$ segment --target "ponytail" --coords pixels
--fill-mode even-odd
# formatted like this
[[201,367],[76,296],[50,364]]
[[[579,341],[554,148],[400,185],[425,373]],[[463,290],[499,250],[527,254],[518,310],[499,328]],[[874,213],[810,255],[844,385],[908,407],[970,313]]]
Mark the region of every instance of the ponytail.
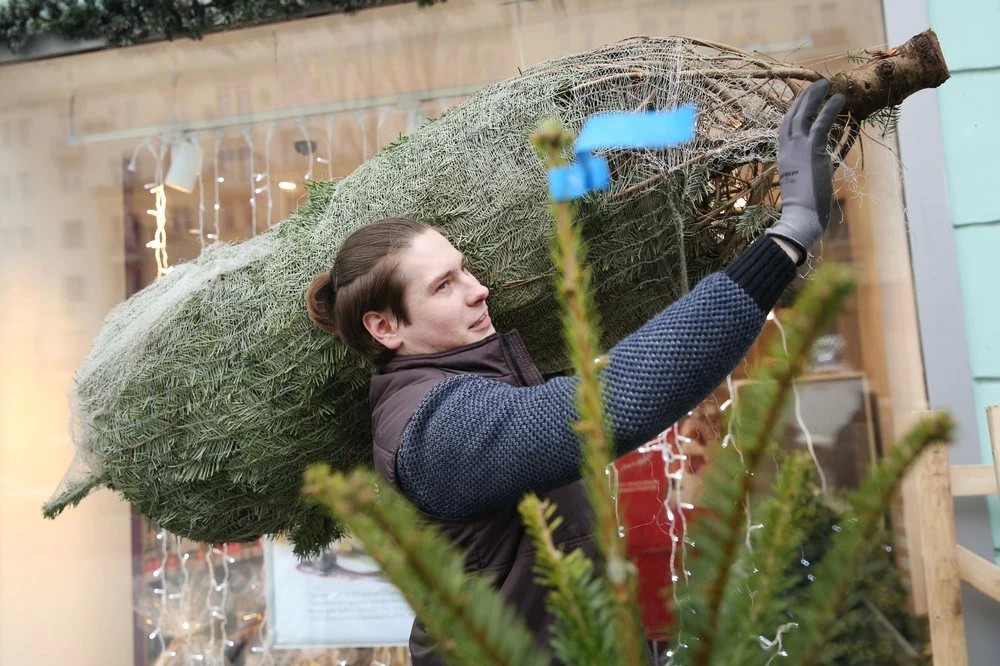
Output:
[[306,303],[309,316],[313,323],[319,327],[333,334],[338,334],[335,312],[335,300],[336,296],[331,279],[330,273],[321,273],[315,277],[307,289],[306,298]]

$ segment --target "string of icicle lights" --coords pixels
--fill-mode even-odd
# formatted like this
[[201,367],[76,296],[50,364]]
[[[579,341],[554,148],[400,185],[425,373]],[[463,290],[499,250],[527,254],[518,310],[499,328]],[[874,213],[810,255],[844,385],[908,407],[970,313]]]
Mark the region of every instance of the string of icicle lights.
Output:
[[[228,544],[212,545],[195,544],[158,527],[155,537],[160,559],[150,574],[151,584],[142,586],[153,596],[146,618],[147,639],[153,642],[162,664],[200,664],[224,666],[233,662],[229,654],[238,646],[229,633],[229,615],[233,612],[230,567],[238,562],[230,553]],[[143,188],[154,196],[153,207],[145,211],[157,221],[153,238],[145,246],[152,250],[157,267],[157,279],[170,272],[166,232],[168,217],[167,189],[164,184],[164,165],[169,143],[167,138],[160,136],[156,150],[153,137],[142,140],[134,151],[127,168],[134,173],[140,152],[147,151],[154,157],[154,181]],[[197,174],[198,226],[196,231],[202,251],[208,241],[217,242],[221,235],[220,223],[223,214],[220,191],[225,179],[220,172],[220,147],[224,132],[216,130],[212,154],[213,233],[206,233],[204,169],[199,169]],[[267,222],[271,226],[273,205],[270,188],[270,139],[274,127],[268,126],[264,170],[259,172],[254,169],[254,144],[249,127],[243,135],[248,147],[250,183],[251,234],[257,234],[257,195],[265,192],[267,200]],[[257,657],[257,664],[274,664],[264,626],[264,614],[261,610],[257,628],[253,635],[257,640],[248,650]],[[189,564],[193,553],[204,561],[203,575],[193,577]],[[263,610],[263,594],[259,593],[259,605]]]
[[[666,484],[661,506],[669,526],[665,531],[672,545],[664,566],[668,566],[671,592],[674,603],[678,603],[678,588],[691,582],[691,572],[687,569],[688,548],[696,548],[696,543],[688,538],[688,513],[696,509],[695,499],[684,495],[685,482],[688,474],[692,474],[688,450],[694,439],[682,434],[681,423],[675,423],[671,428],[637,450],[641,454],[658,454]],[[823,492],[827,492],[827,481],[815,451],[814,439],[802,415],[800,395],[797,386],[793,385],[796,425],[801,433],[818,474]],[[761,651],[771,654],[766,663],[770,665],[775,659],[788,656],[783,647],[783,635],[799,626],[794,622],[775,627],[771,639],[763,635],[756,638]],[[610,464],[608,470],[620,538],[625,538],[627,528],[622,520],[619,502],[621,487],[618,468]],[[753,532],[762,529],[765,525],[753,521],[749,498],[745,498],[746,526],[744,543],[749,553],[753,553]],[[659,646],[654,645],[654,663],[669,666],[684,666],[683,656],[668,648],[660,655]],[[724,417],[739,398],[731,375],[726,378],[726,397],[718,407]],[[720,434],[722,448],[733,447],[742,460],[739,444],[733,431],[731,419],[726,419],[726,431]],[[766,319],[777,328],[786,351],[787,347],[784,328],[773,310]],[[687,647],[682,636],[676,636],[674,644],[682,650]],[[812,564],[804,556],[799,562],[808,569]],[[654,515],[649,522],[660,526]],[[815,581],[813,574],[807,574],[807,580]],[[688,412],[688,418],[695,418],[694,412]]]

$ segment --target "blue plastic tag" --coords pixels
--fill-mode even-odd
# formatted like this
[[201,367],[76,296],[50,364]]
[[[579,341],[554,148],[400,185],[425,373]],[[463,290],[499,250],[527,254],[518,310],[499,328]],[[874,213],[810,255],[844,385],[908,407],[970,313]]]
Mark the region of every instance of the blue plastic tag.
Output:
[[605,149],[663,149],[693,140],[696,127],[695,119],[696,110],[694,105],[687,105],[671,111],[632,113],[615,112],[594,115],[586,120],[574,146],[577,160],[574,164],[550,170],[548,176],[550,194],[555,201],[566,201],[578,198],[592,191],[609,189],[610,175],[606,159],[593,155],[593,151]]

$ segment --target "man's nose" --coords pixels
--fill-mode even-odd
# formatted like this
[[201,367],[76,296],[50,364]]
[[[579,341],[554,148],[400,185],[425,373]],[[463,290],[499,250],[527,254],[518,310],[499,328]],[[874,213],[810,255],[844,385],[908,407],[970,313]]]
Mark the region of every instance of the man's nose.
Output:
[[470,284],[469,295],[469,299],[471,303],[477,303],[486,299],[489,295],[489,289],[480,283],[476,277],[469,275]]

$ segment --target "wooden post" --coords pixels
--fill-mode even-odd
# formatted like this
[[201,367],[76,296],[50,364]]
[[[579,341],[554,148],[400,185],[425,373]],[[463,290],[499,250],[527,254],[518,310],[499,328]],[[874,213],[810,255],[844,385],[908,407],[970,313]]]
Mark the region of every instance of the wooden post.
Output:
[[997,472],[994,464],[978,464],[976,465],[955,465],[951,467],[951,489],[954,497],[972,496],[979,497],[998,494]]
[[963,546],[958,545],[956,555],[960,578],[976,589],[1000,603],[1000,569],[992,562],[971,551]]
[[921,546],[933,664],[944,666],[967,666],[968,661],[961,602],[961,581],[965,582],[995,600],[1000,601],[1000,566],[957,544],[954,523],[953,496],[980,496],[997,494],[1000,487],[1000,405],[986,407],[993,464],[949,466],[945,444],[936,444],[930,447],[920,467],[919,486],[921,528]]
[[922,464],[920,483],[920,500],[922,520],[921,538],[923,555],[923,569],[926,586],[931,649],[935,666],[967,666],[968,660],[962,612],[961,591],[956,554],[956,539],[953,504],[950,486],[950,470],[945,444],[934,444],[929,449]]
[[[1000,405],[987,406],[987,417],[989,434],[993,456],[993,466],[998,489],[1000,489]],[[995,494],[999,490],[994,490]]]

